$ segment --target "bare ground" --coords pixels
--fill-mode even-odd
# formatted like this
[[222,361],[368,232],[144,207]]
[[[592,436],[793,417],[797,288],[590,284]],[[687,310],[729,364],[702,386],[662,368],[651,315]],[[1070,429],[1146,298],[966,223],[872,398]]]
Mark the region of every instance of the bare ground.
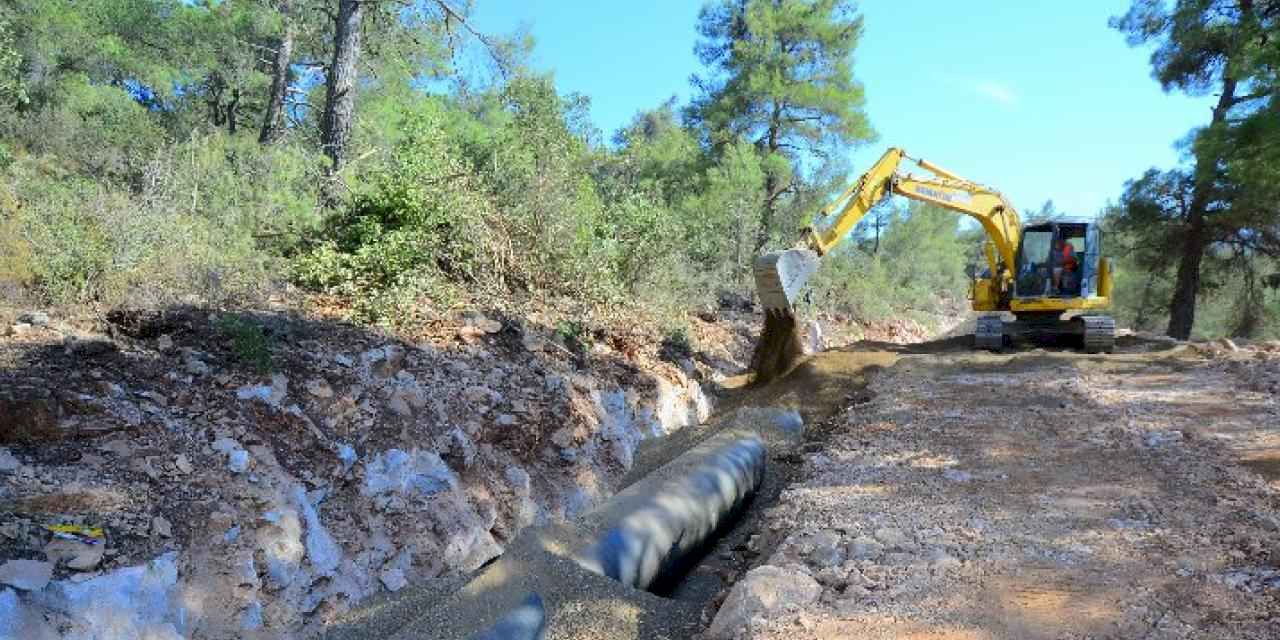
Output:
[[[867,343],[819,355],[773,386],[754,392],[822,418],[803,457],[800,477],[764,515],[753,543],[737,550],[754,565],[767,564],[800,570],[821,584],[820,596],[759,607],[740,625],[714,625],[707,635],[766,639],[847,638],[851,639],[1280,638],[1280,422],[1276,395],[1280,364],[1273,348],[1181,347],[1129,338],[1115,356],[1091,356],[1038,350],[1011,356],[967,353],[959,338],[909,348]],[[855,384],[868,370],[875,373],[865,390]]]

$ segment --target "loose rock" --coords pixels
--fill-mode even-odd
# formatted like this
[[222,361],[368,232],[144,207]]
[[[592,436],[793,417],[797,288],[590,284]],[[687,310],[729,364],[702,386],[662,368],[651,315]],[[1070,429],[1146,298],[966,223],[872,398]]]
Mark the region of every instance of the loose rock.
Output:
[[105,544],[88,544],[78,541],[54,538],[45,546],[44,552],[49,562],[78,571],[90,571],[96,568],[103,558],[105,549]]
[[36,311],[21,313],[17,319],[18,322],[28,324],[35,326],[45,326],[49,324],[50,318],[47,313]]
[[19,559],[17,560],[10,560],[0,565],[0,584],[8,585],[20,590],[31,591],[37,591],[43,589],[50,581],[54,567],[51,563],[32,560]]
[[309,380],[305,383],[305,389],[311,395],[318,398],[325,399],[331,398],[334,394],[332,389],[326,380],[316,378]]
[[758,616],[766,618],[776,615],[790,606],[802,606],[814,602],[822,592],[822,586],[805,572],[794,569],[769,565],[765,565],[749,571],[731,590],[714,619],[708,631],[708,637],[728,640],[744,628],[751,619]]
[[22,466],[21,462],[6,449],[0,447],[0,473],[7,473],[15,471]]
[[172,537],[171,523],[165,518],[161,516],[156,516],[152,519],[151,528],[151,534],[164,538],[168,538]]

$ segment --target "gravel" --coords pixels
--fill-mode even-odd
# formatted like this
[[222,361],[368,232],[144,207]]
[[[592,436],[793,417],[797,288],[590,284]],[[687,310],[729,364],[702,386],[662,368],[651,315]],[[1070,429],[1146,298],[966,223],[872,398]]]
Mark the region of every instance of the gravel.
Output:
[[[820,597],[741,625],[739,637],[756,639],[987,638],[1280,638],[1280,549],[1275,542],[1280,466],[1273,453],[1280,442],[1279,411],[1272,383],[1278,370],[1270,352],[1183,349],[1091,356],[1046,351],[1008,356],[953,352],[905,356],[872,380],[869,403],[828,403],[835,415],[815,428],[825,436],[820,446],[807,447],[802,478],[787,489],[761,525],[783,539],[759,561],[765,566],[800,566],[822,586]],[[833,398],[823,386],[841,382],[840,369],[814,379],[810,398]],[[847,549],[848,561],[835,571],[827,547]],[[839,541],[815,543],[815,532],[838,532]],[[718,616],[707,637],[726,637]]]

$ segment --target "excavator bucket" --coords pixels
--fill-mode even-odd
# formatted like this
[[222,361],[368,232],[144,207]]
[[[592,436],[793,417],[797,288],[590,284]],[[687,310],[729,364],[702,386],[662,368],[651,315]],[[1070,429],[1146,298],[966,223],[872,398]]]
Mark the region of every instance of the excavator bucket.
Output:
[[797,326],[794,304],[805,284],[818,267],[819,256],[814,252],[803,248],[767,253],[756,260],[754,270],[757,292],[765,312],[765,325],[752,357],[752,368],[756,383],[768,382],[790,370],[804,354]]
[[764,308],[767,312],[794,314],[794,303],[808,280],[817,269],[820,258],[814,251],[803,249],[790,249],[788,250],[771,252],[758,257],[754,265],[754,275],[757,293]]

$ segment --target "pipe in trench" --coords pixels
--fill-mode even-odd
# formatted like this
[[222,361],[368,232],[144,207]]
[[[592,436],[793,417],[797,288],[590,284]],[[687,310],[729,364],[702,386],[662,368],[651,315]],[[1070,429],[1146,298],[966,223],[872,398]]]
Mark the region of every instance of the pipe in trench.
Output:
[[521,605],[512,610],[490,628],[470,637],[469,640],[542,640],[545,626],[545,609],[541,597],[535,593],[531,593]]
[[[709,453],[689,471],[662,484],[652,496],[621,518],[575,559],[582,568],[643,590],[674,570],[709,539],[732,513],[757,491],[764,477],[767,455],[765,443],[757,434],[751,433],[735,439]],[[468,640],[541,640],[545,629],[545,609],[541,598],[535,593],[489,628],[473,636]]]
[[757,491],[764,477],[767,455],[765,443],[758,434],[751,433],[730,442],[713,451],[690,471],[663,484],[651,497],[604,532],[596,542],[576,557],[578,564],[595,573],[606,576],[638,589],[647,590],[658,578],[667,576],[710,538],[729,516]]

